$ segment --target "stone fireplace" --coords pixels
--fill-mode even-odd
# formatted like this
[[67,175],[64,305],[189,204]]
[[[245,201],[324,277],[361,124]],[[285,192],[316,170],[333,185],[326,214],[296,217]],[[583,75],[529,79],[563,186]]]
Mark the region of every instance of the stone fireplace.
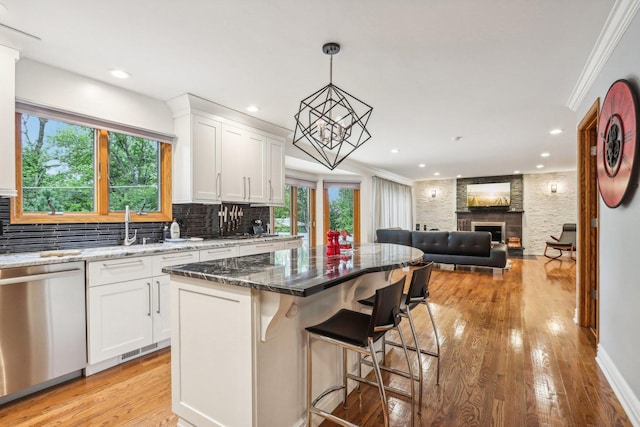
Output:
[[[465,178],[456,180],[456,205],[457,229],[463,231],[479,230],[492,232],[492,240],[507,243],[509,250],[509,256],[521,256],[523,249],[523,195],[524,187],[522,175],[506,175],[504,176]],[[510,182],[511,196],[509,209],[486,208],[480,209],[470,209],[467,205],[467,185],[482,183]]]
[[498,222],[476,221],[471,221],[471,231],[487,231],[491,233],[492,237],[492,242],[501,243],[505,243],[506,233],[506,222]]

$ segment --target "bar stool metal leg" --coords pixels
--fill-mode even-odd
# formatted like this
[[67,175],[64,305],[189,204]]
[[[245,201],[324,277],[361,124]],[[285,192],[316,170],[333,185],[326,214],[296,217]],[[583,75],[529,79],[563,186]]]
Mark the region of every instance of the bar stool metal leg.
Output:
[[347,348],[343,346],[342,351],[343,361],[342,365],[343,391],[343,409],[347,409],[348,384],[347,383]]
[[[419,372],[418,371],[419,385],[418,414],[421,414],[423,398],[422,396],[423,392],[423,372],[422,355],[421,355],[419,343],[412,315],[411,314],[411,310],[407,310],[406,315],[408,319],[410,326],[411,331],[415,345],[418,350],[416,354],[418,362],[418,366]],[[405,345],[405,352],[406,350],[406,343]]]
[[[313,398],[312,391],[312,374],[308,374],[312,372],[312,339],[310,335],[311,334],[307,334],[307,389],[307,408],[311,408]],[[312,417],[313,413],[309,410],[307,412],[307,426],[311,427]]]
[[[409,355],[404,336],[399,326],[395,329],[397,329],[401,342],[408,368],[410,388],[411,392],[411,425],[415,427],[415,390],[414,377],[412,365]],[[418,413],[421,413],[421,408],[418,408]],[[420,389],[422,386],[422,382],[420,382]],[[421,401],[422,396],[420,396]]]
[[386,396],[385,389],[379,365],[377,361],[375,349],[372,338],[369,338],[369,347],[371,356],[373,361],[373,365],[375,373],[377,380],[380,385],[378,388],[382,403],[383,416],[384,422],[384,426],[387,427],[389,426],[389,422],[388,403]]
[[[430,318],[434,333],[435,337],[436,345],[436,352],[435,354],[437,366],[437,377],[436,384],[439,385],[440,371],[440,348],[438,332],[435,323],[428,301],[424,301]],[[424,354],[428,354],[433,356],[433,354],[424,352],[426,351],[420,350]]]

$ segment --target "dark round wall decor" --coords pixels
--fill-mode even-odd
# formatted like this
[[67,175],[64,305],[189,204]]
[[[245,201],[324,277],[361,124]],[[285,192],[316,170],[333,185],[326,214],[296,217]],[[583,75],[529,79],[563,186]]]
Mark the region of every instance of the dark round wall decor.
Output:
[[635,93],[626,80],[617,80],[609,89],[602,105],[598,126],[597,145],[597,175],[601,195],[606,205],[611,208],[615,208],[620,205],[627,191],[632,174],[638,137],[638,104]]

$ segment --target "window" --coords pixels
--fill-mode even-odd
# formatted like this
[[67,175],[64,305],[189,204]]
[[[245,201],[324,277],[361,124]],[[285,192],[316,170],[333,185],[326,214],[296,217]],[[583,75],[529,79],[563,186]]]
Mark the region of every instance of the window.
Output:
[[12,206],[11,223],[82,222],[121,222],[126,204],[139,215],[132,215],[132,221],[169,221],[171,217],[170,179],[171,161],[171,145],[150,138],[135,129],[129,132],[94,126],[83,117],[78,119],[71,114],[56,112],[49,114],[35,114],[27,108],[17,108],[16,121],[16,172],[18,195]]
[[20,115],[20,131],[22,155],[22,212],[45,212],[50,211],[49,203],[55,206],[58,212],[92,212],[95,208],[94,194],[95,190],[94,169],[95,160],[94,151],[96,132],[92,128],[26,115]]
[[[341,182],[324,182],[324,228],[325,232],[331,230],[341,231],[346,230],[347,234],[347,240],[355,242],[360,242],[360,188],[359,183]],[[326,234],[324,240],[326,244]]]
[[274,207],[275,227],[275,232],[280,235],[301,235],[303,240],[303,246],[311,246],[315,245],[315,222],[314,218],[315,212],[315,182],[291,178],[286,178],[285,191],[285,202],[283,207]]
[[143,206],[145,211],[156,212],[160,209],[160,195],[159,191],[160,175],[160,160],[161,154],[160,143],[146,139],[113,132],[109,134],[108,142],[109,162],[109,211],[123,210],[125,205],[129,205],[141,209]]
[[374,236],[377,229],[395,227],[399,227],[407,230],[411,230],[413,221],[412,216],[413,211],[412,204],[412,189],[410,186],[398,183],[374,176],[372,180],[373,182],[373,204],[374,202],[372,230]]

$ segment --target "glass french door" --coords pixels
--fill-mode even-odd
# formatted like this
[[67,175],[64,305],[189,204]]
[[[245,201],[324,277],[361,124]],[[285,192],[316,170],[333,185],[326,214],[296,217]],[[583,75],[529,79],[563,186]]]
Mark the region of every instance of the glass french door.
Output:
[[315,245],[315,223],[314,219],[315,205],[315,189],[308,187],[285,184],[285,203],[283,207],[274,207],[275,227],[275,233],[281,235],[298,235],[302,236],[303,246],[311,246]]
[[325,235],[323,238],[326,244],[326,231],[333,230],[341,232],[341,239],[351,242],[360,242],[360,195],[359,184],[343,183],[325,183],[324,190],[324,225]]

